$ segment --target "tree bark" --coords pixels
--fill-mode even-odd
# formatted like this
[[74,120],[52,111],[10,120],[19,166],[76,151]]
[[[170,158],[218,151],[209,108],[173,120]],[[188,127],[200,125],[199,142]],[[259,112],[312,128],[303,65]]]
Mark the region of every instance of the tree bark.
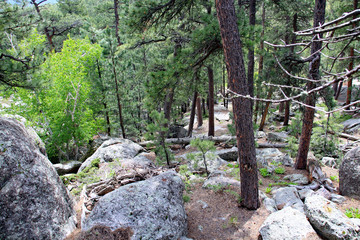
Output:
[[115,60],[113,54],[112,57],[112,61],[113,67],[112,65],[113,70],[115,85],[116,94],[118,107],[119,120],[121,129],[122,131],[122,135],[125,140],[126,136],[123,120],[122,111],[122,107],[120,99],[118,83],[117,77],[117,73],[115,65]]
[[[256,209],[260,207],[258,188],[258,173],[256,159],[251,106],[251,101],[243,98],[235,98],[232,100],[233,106],[234,120],[236,129],[237,145],[239,154],[241,186],[241,196],[242,200],[241,205],[249,209]],[[233,0],[216,0],[217,17],[219,22],[220,29],[228,75],[229,83],[231,90],[242,95],[249,95],[248,83],[246,77],[245,65],[243,60],[242,45],[238,29],[236,13]]]
[[[265,9],[265,2],[263,2],[262,5],[262,28],[260,46],[260,51],[259,62],[258,75],[261,79],[262,78],[263,64],[264,59],[263,55],[264,45],[264,41],[265,23],[265,18],[266,14]],[[255,124],[257,122],[257,118],[260,107],[260,101],[256,101],[255,108],[254,120]],[[257,91],[257,98],[260,98],[260,91]],[[258,89],[261,87],[259,86],[256,88]]]
[[195,115],[196,105],[198,93],[199,92],[195,91],[194,94],[193,98],[191,111],[190,120],[187,136],[190,137],[192,136],[192,134],[194,123]]
[[197,113],[197,117],[198,127],[201,127],[203,124],[202,112],[201,105],[201,98],[199,95],[197,98],[196,105]]
[[[351,103],[352,99],[352,76],[350,76],[348,80],[347,96],[346,101],[346,105],[348,105]],[[348,69],[348,71],[351,71],[353,69],[353,65],[354,61],[353,58],[351,58],[350,61]],[[358,0],[354,0],[353,3],[354,10],[356,10],[358,5]],[[350,50],[350,57],[353,57],[354,57],[354,47],[351,47]],[[354,30],[356,26],[356,23],[353,23],[352,26]],[[354,14],[353,19],[356,19],[357,16],[355,15]],[[350,107],[349,107],[345,109],[348,110],[350,110]]]
[[[290,113],[290,107],[291,103],[292,102],[289,101],[285,102],[285,110],[283,126],[287,126],[289,125]],[[293,32],[296,32],[297,30],[297,24],[298,16],[296,12],[293,17]],[[294,33],[291,42],[293,44],[297,43],[296,42],[296,36]],[[294,54],[295,47],[291,47],[290,50],[290,54]],[[290,89],[285,89],[285,93],[289,96],[291,91]],[[287,85],[290,85],[291,83],[289,76],[288,78]],[[290,65],[290,69],[292,68]]]
[[[253,97],[254,95],[254,46],[252,42],[248,50],[248,72],[247,77],[248,81],[249,95]],[[256,0],[250,0],[249,3],[249,22],[252,27],[255,28],[256,12]],[[254,29],[252,29],[252,33],[251,33],[250,38],[253,42],[254,40],[253,36],[254,32]],[[253,106],[253,101],[251,101],[251,105]],[[251,111],[253,110],[251,106]]]
[[[307,157],[310,145],[314,117],[315,109],[307,107],[305,110],[303,121],[302,131],[299,144],[298,152],[295,165],[295,169],[306,169],[307,163]],[[309,78],[316,80],[320,79],[320,74],[319,70],[320,64],[320,53],[316,53],[322,46],[322,41],[313,41],[311,47],[311,53],[313,57],[309,67]],[[315,0],[314,19],[314,28],[321,25],[325,22],[325,16],[326,0]],[[306,104],[310,106],[315,106],[315,94],[309,94],[306,99]],[[316,87],[313,82],[307,82],[307,91],[309,91]],[[322,38],[322,34],[318,34],[314,40]]]
[[207,68],[208,72],[209,88],[209,93],[208,97],[209,101],[208,100],[209,106],[209,123],[208,128],[209,126],[208,132],[208,136],[214,136],[214,127],[215,129],[214,122],[214,77],[213,70],[210,65]]
[[[263,131],[265,125],[266,119],[270,105],[270,102],[266,102],[265,108],[263,113],[262,116],[261,122],[259,127],[259,131]],[[271,99],[271,98],[273,91],[270,87],[270,89],[268,93],[267,99]]]
[[118,5],[118,0],[114,0],[114,6],[115,22],[115,33],[118,44],[119,47],[122,44],[120,39],[119,32],[119,22]]

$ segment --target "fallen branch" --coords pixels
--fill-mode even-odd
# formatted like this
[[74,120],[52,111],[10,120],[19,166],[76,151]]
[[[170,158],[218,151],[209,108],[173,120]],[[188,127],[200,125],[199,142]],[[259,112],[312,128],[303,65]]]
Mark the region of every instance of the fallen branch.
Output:
[[[208,136],[204,136],[202,137],[198,137],[202,140],[214,141],[216,143],[220,143],[227,142],[232,140],[236,140],[236,136],[224,136],[214,137]],[[191,140],[195,140],[195,137],[188,137],[186,138],[170,138],[165,140],[166,143],[175,144],[190,144]],[[257,147],[260,148],[284,148],[288,146],[288,144],[284,143],[279,144],[267,143],[257,143]],[[153,144],[153,141],[146,141],[138,143],[139,145],[145,147],[149,145]]]
[[329,131],[327,132],[333,135],[336,135],[340,137],[345,138],[349,140],[356,141],[360,141],[360,138],[355,137],[355,136],[343,133],[336,133],[333,131]]

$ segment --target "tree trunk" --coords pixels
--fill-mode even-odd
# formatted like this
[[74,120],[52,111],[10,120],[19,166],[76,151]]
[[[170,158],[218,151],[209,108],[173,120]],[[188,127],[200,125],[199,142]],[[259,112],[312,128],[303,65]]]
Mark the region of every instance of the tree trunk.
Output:
[[97,61],[97,67],[99,80],[101,84],[101,90],[103,97],[102,103],[103,103],[105,114],[105,118],[107,125],[106,124],[107,132],[108,136],[111,136],[111,126],[110,121],[109,114],[106,101],[106,95],[105,88],[103,84],[102,76],[100,66],[99,61]]
[[119,32],[119,22],[118,5],[118,0],[114,0],[114,6],[115,22],[115,33],[118,44],[119,47],[122,44],[120,39]]
[[207,68],[208,72],[209,86],[209,93],[208,97],[209,109],[209,125],[208,136],[214,136],[214,79],[213,70],[210,65]]
[[192,136],[192,134],[194,123],[195,115],[196,105],[198,93],[196,90],[194,93],[192,105],[191,111],[190,120],[187,136],[190,137]]
[[[283,126],[287,126],[289,125],[290,113],[290,107],[291,103],[292,102],[289,101],[285,102],[285,110]],[[298,15],[296,12],[293,17],[293,32],[296,32],[297,30],[297,25]],[[294,33],[291,42],[291,44],[295,44],[296,42],[296,36]],[[290,95],[291,91],[291,90],[287,88],[287,89],[284,90],[288,97]],[[295,47],[291,47],[290,49],[290,53],[293,54],[294,54]],[[287,85],[290,86],[291,84],[290,78],[288,77]],[[293,66],[290,66],[290,71],[292,67]]]
[[173,101],[174,95],[174,88],[169,88],[165,98],[164,107],[164,115],[167,120],[168,120],[168,124],[166,124],[167,127],[170,122],[171,118],[171,109]]
[[[263,55],[264,45],[264,41],[265,23],[265,2],[263,2],[262,5],[262,30],[261,34],[260,51],[259,61],[258,76],[260,78],[262,78],[263,64],[264,59]],[[258,112],[260,108],[260,101],[256,101],[255,108],[254,120],[255,124],[257,122],[257,118]],[[258,89],[257,94],[257,98],[260,98],[260,92]],[[261,86],[257,86],[257,89],[261,88],[259,87]]]
[[227,100],[225,96],[226,88],[226,80],[225,71],[225,67],[222,63],[222,76],[223,84],[222,82],[223,87],[222,91],[223,101],[224,108],[225,107],[227,106],[226,102]]
[[[248,53],[248,72],[247,77],[248,81],[249,95],[253,97],[254,95],[254,43],[252,43],[249,48]],[[250,40],[254,41],[253,35],[254,35],[255,22],[256,18],[256,0],[250,0],[249,3],[249,22],[252,28],[252,32],[250,36]],[[253,105],[253,101],[251,101],[252,107]],[[253,110],[252,108],[251,106],[251,110]]]
[[115,64],[115,60],[113,55],[112,57],[113,70],[115,85],[116,95],[117,99],[118,109],[119,118],[120,126],[122,131],[122,135],[125,140],[126,136],[123,120],[122,111],[122,107],[120,99],[118,84],[117,75]]
[[[309,149],[314,117],[315,110],[306,106],[303,120],[303,124],[296,161],[295,166],[296,169],[306,169],[307,161],[307,157]],[[319,70],[320,64],[320,53],[316,53],[322,46],[322,41],[313,41],[311,47],[311,53],[313,57],[309,67],[309,78],[316,80],[320,79],[320,74]],[[315,0],[314,21],[314,28],[318,26],[323,24],[325,20],[325,16],[326,0]],[[306,104],[310,106],[315,106],[315,94],[308,94],[306,100]],[[316,87],[313,82],[307,82],[307,91],[309,91]],[[322,34],[318,34],[314,40],[316,40],[322,37]]]
[[[350,76],[348,80],[347,96],[346,101],[346,105],[348,105],[351,103],[352,99],[352,76]],[[348,69],[348,71],[351,71],[353,68],[354,59],[353,61],[354,54],[354,47],[350,47],[350,57],[351,57]],[[356,10],[358,5],[358,0],[354,0],[353,3],[354,10]],[[355,21],[352,25],[353,29],[355,29],[356,25]],[[355,15],[354,14],[353,19],[356,19],[357,16]],[[346,108],[346,110],[350,110],[350,106]]]
[[[259,131],[263,131],[265,125],[266,119],[271,102],[270,104],[270,102],[266,102],[265,108],[263,113],[262,116],[261,122],[259,127]],[[271,99],[271,98],[273,91],[271,87],[268,93],[267,99]]]
[[201,103],[201,98],[199,95],[197,98],[196,105],[197,113],[197,117],[198,127],[201,127],[203,124],[202,114]]
[[281,102],[279,105],[279,113],[283,113],[284,111],[284,102]]
[[[258,188],[258,173],[256,159],[251,106],[251,101],[243,98],[235,98],[232,100],[233,104],[234,119],[236,130],[237,142],[240,166],[241,188],[241,196],[242,200],[241,205],[249,209],[256,209],[260,207]],[[216,0],[217,15],[219,23],[228,75],[229,83],[231,90],[242,95],[249,95],[248,83],[246,77],[245,65],[243,60],[242,45],[239,34],[234,4],[233,0]]]

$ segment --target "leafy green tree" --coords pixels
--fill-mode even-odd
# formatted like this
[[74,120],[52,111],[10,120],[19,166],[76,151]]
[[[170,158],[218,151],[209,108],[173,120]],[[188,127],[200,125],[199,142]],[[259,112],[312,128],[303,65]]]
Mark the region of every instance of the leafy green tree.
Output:
[[191,140],[190,145],[200,151],[200,153],[198,154],[188,154],[189,157],[196,161],[197,161],[199,156],[202,160],[204,164],[207,177],[209,174],[209,172],[207,166],[206,156],[208,152],[216,151],[215,150],[214,141],[202,140],[200,138],[196,138],[193,140]]
[[18,92],[20,99],[23,103],[21,106],[16,107],[18,112],[34,123],[42,126],[42,136],[45,140],[48,156],[53,159],[57,156],[62,159],[78,158],[78,153],[79,147],[86,143],[98,129],[102,125],[101,121],[95,120],[90,102],[91,82],[88,73],[94,70],[94,66],[101,53],[101,47],[95,44],[91,44],[88,39],[76,40],[70,38],[64,42],[64,46],[61,52],[51,54],[42,66],[41,71],[35,77],[41,79],[43,86],[34,91],[20,90]]

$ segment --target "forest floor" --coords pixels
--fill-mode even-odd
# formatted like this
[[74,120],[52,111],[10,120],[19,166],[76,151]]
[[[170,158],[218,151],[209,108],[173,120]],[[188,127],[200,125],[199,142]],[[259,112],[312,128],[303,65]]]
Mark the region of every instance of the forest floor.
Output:
[[[202,183],[197,183],[184,193],[190,197],[189,201],[185,203],[185,207],[188,219],[188,233],[187,237],[197,240],[220,240],[259,239],[259,230],[262,224],[271,213],[261,203],[261,207],[255,211],[251,211],[241,207],[238,202],[238,198],[241,193],[239,188],[233,187],[228,187],[224,189],[218,189],[214,190],[202,188]],[[230,135],[226,127],[231,121],[220,121],[215,118],[215,136]],[[346,197],[346,201],[338,206],[344,213],[346,209],[353,207],[357,209],[360,205],[360,201]],[[270,183],[277,181],[268,177],[266,179],[259,174],[259,189],[263,192],[265,192]],[[328,177],[333,176],[339,176],[338,169],[324,166],[322,170]],[[194,135],[206,135],[208,130],[208,120],[206,119],[200,129],[195,129]],[[307,170],[296,170],[291,167],[286,167],[285,175],[297,173],[308,175]],[[230,111],[218,106],[218,110],[215,109],[215,113],[225,115]],[[186,150],[181,150],[175,154],[180,155],[191,151],[191,149]],[[333,183],[338,190],[339,184],[338,180],[334,180]],[[258,139],[258,142],[266,142],[266,138]],[[268,133],[269,131],[266,127],[264,132]],[[272,194],[267,194],[270,198]],[[279,124],[278,128],[282,127]]]

